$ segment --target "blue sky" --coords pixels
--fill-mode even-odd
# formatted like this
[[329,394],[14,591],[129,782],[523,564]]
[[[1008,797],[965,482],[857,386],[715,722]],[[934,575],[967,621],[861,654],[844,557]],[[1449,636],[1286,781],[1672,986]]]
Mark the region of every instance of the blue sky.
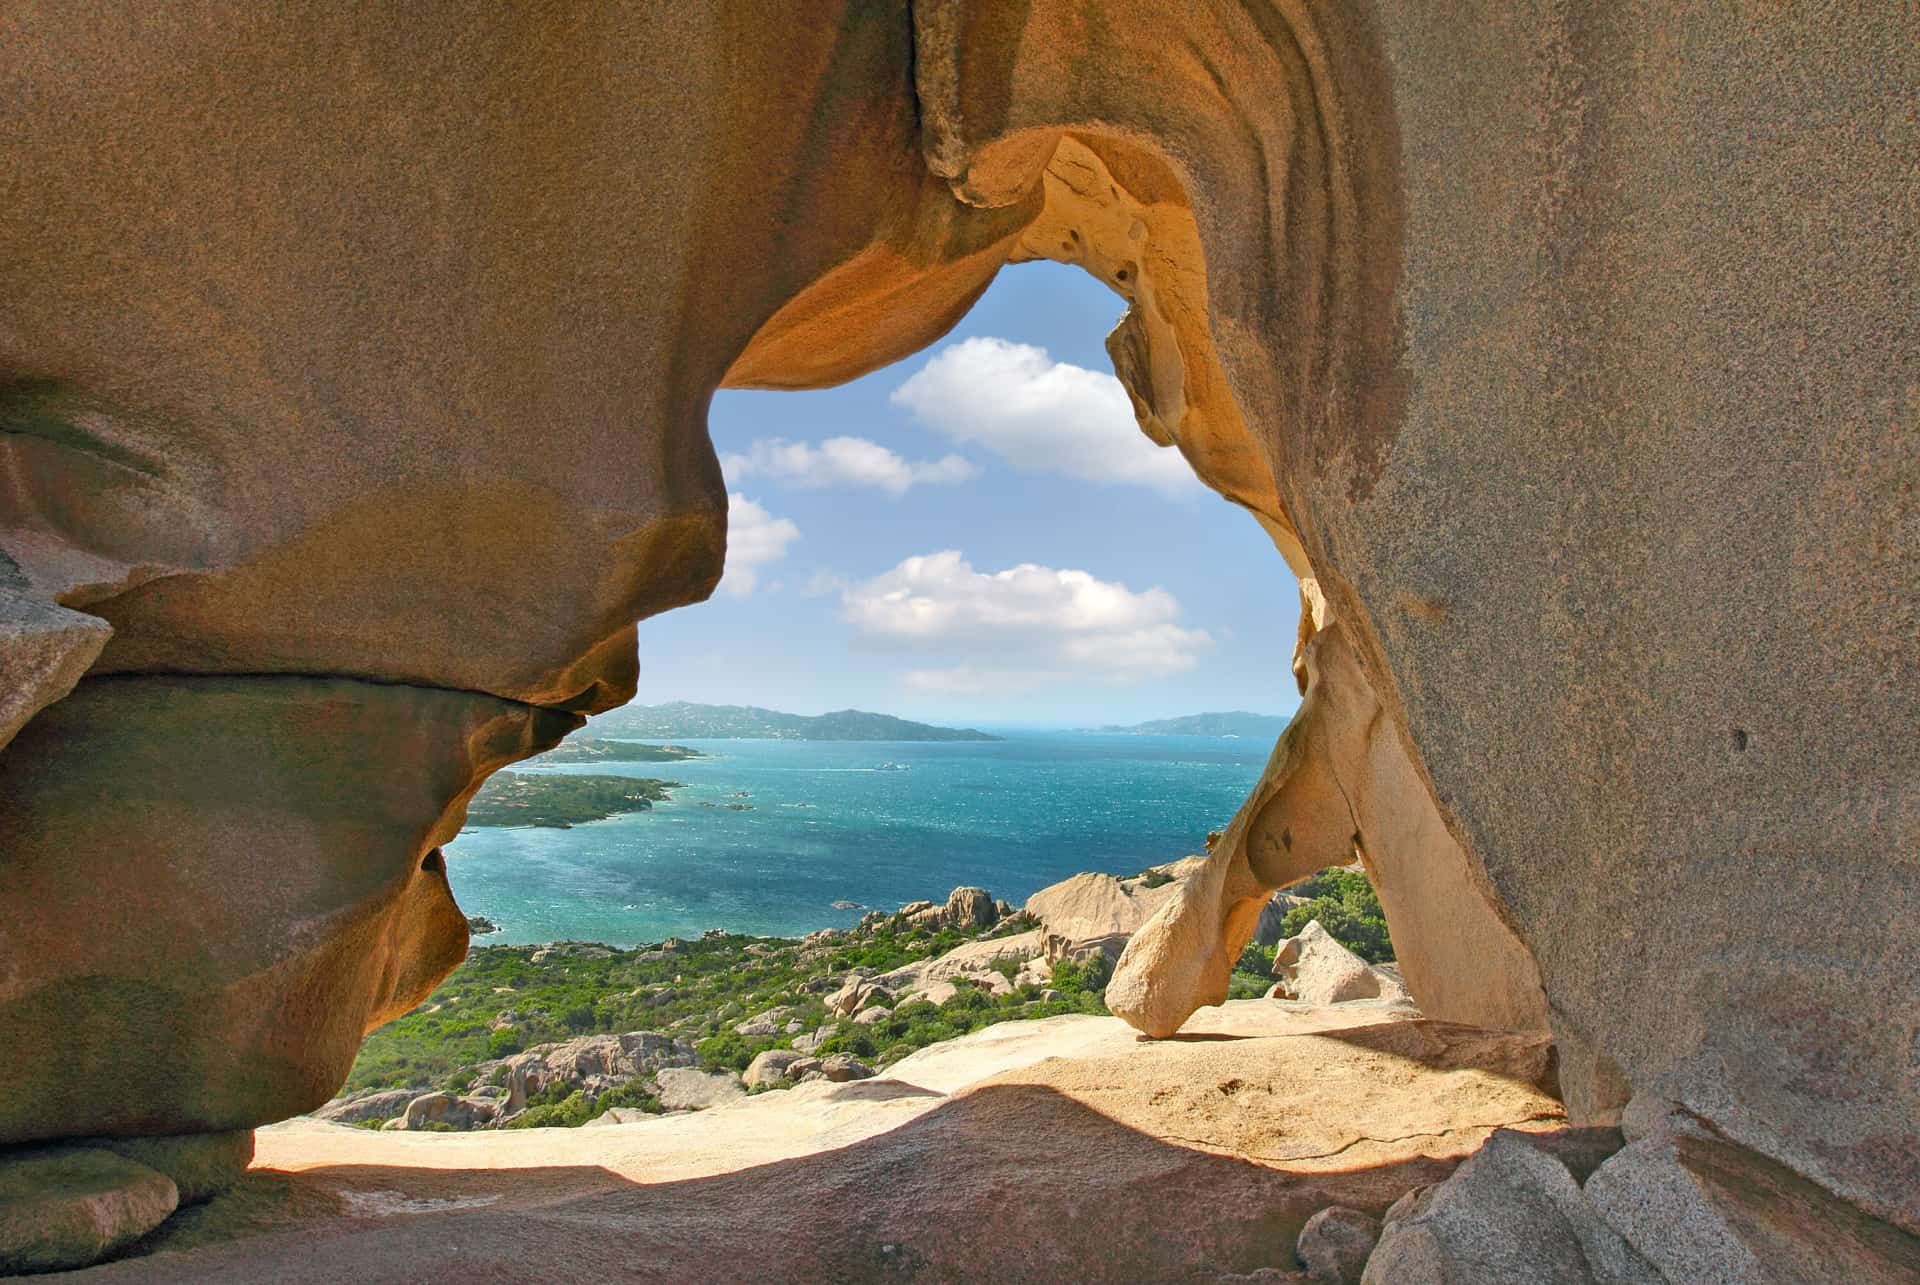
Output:
[[642,622],[640,700],[753,704],[807,714],[852,706],[938,722],[1035,726],[1127,722],[1221,708],[1286,713],[1297,703],[1288,666],[1297,623],[1297,589],[1284,563],[1251,517],[1199,485],[1177,452],[1155,448],[1136,428],[1102,345],[1124,303],[1079,269],[1044,263],[1008,267],[954,332],[912,358],[835,389],[807,392],[725,391],[716,396],[709,421],[732,497],[728,574],[712,601]]

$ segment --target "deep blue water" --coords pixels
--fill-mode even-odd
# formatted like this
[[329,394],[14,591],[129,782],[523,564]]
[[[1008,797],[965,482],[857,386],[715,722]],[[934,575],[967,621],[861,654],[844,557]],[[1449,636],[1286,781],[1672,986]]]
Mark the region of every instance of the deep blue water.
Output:
[[[492,918],[504,931],[477,940],[490,944],[582,939],[629,945],[715,928],[769,935],[791,935],[855,922],[863,911],[833,909],[835,899],[888,910],[918,898],[940,899],[956,884],[977,884],[1016,904],[1038,889],[1081,870],[1126,874],[1201,850],[1205,833],[1226,823],[1257,779],[1271,746],[1240,739],[1021,732],[1001,742],[928,743],[676,740],[714,756],[686,762],[514,767],[513,771],[583,771],[676,779],[688,785],[652,809],[573,828],[468,829],[446,848],[449,879],[463,911]],[[748,802],[751,812],[700,805]]]

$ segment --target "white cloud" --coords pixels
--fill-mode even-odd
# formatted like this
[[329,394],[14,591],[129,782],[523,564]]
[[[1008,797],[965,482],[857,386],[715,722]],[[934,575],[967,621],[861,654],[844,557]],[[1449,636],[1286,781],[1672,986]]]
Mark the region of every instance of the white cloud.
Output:
[[862,633],[953,662],[910,670],[903,680],[915,689],[960,694],[1002,694],[1075,679],[1125,684],[1190,670],[1211,639],[1207,632],[1178,625],[1179,604],[1172,595],[1157,587],[1138,592],[1079,570],[1052,568],[1029,563],[990,573],[977,572],[961,553],[952,550],[906,559],[890,571],[842,591],[843,615]]
[[1153,444],[1138,428],[1128,395],[1115,376],[1052,360],[1044,348],[978,336],[946,347],[890,394],[891,403],[907,408],[923,425],[955,441],[976,444],[998,453],[1020,471],[1059,474],[1088,481],[1146,485],[1173,496],[1197,495],[1203,489],[1179,452]]
[[759,568],[783,558],[788,545],[800,537],[799,527],[789,519],[773,517],[763,506],[739,493],[730,493],[729,499],[728,538],[725,565],[718,591],[742,598],[752,595],[757,585]]
[[755,439],[746,453],[731,453],[720,458],[723,471],[730,480],[759,476],[797,487],[815,488],[841,485],[874,487],[899,496],[915,485],[944,485],[968,481],[979,474],[975,464],[954,453],[934,461],[909,461],[883,445],[861,438],[839,435],[815,445],[778,438]]

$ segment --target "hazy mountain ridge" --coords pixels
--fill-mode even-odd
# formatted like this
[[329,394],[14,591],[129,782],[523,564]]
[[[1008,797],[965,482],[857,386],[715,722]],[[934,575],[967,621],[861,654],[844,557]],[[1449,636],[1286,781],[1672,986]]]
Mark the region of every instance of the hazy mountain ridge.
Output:
[[915,722],[888,715],[848,709],[811,717],[751,706],[710,705],[688,702],[673,702],[654,706],[630,705],[595,718],[590,725],[597,734],[657,737],[839,741],[996,741],[1002,738],[972,729],[956,729]]
[[1201,713],[1144,722],[1132,725],[1109,725],[1094,729],[1102,732],[1141,735],[1238,736],[1252,738],[1277,738],[1290,721],[1288,716],[1260,714],[1247,711],[1222,711]]

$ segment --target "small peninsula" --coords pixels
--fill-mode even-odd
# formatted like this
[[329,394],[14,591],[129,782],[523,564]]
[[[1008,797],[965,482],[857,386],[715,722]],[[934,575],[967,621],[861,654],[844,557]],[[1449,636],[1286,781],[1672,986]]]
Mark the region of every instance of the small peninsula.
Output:
[[466,823],[470,827],[513,827],[540,826],[562,828],[623,813],[649,810],[654,802],[668,798],[668,791],[683,783],[656,779],[594,774],[531,774],[502,771],[489,778],[470,802]]
[[670,744],[652,744],[591,738],[570,738],[538,757],[538,761],[549,763],[620,762],[675,762],[711,757],[697,750]]
[[848,709],[815,716],[798,715],[751,706],[723,706],[676,702],[652,706],[630,705],[595,718],[590,726],[599,734],[657,738],[766,739],[826,741],[920,741],[924,742],[997,741],[1003,738],[971,729],[956,729],[915,722],[887,715]]
[[1290,721],[1287,716],[1261,714],[1246,711],[1223,711],[1202,713],[1150,721],[1132,725],[1109,725],[1096,729],[1101,732],[1148,736],[1169,735],[1240,737],[1270,739],[1277,738]]

